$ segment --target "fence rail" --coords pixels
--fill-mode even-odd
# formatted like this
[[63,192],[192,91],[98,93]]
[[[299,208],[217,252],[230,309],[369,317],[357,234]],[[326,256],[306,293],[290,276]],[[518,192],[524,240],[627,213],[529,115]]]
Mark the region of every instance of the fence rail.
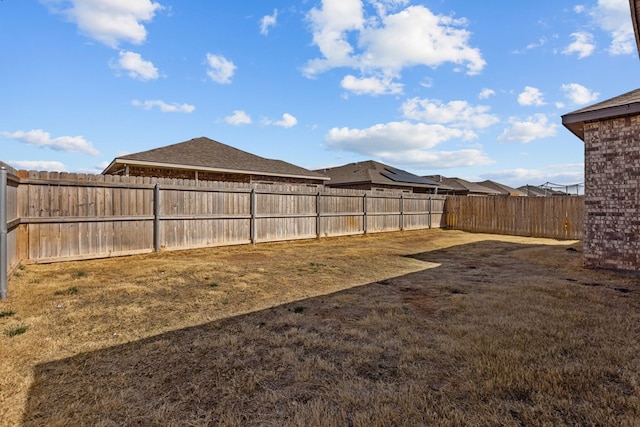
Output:
[[477,232],[563,239],[582,239],[584,234],[585,201],[583,196],[520,197],[500,197],[490,196],[482,197],[448,196],[445,207],[444,222],[447,228],[473,232]]

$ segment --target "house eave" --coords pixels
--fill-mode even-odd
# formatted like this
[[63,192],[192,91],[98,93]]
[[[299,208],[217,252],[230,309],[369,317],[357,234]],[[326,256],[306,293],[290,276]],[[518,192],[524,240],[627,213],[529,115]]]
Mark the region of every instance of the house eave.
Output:
[[201,171],[205,172],[224,173],[251,175],[258,175],[279,177],[305,179],[323,181],[327,181],[331,179],[328,177],[291,174],[287,174],[270,172],[245,170],[236,169],[216,168],[199,166],[175,164],[171,163],[153,162],[134,160],[123,158],[116,158],[111,163],[101,174],[106,174],[118,165],[126,166],[127,165],[173,169]]
[[584,124],[590,122],[611,119],[631,115],[640,114],[640,103],[631,103],[602,109],[580,112],[570,113],[562,116],[562,124],[575,135],[579,138],[584,141]]
[[379,185],[400,187],[407,188],[423,188],[436,189],[440,186],[435,185],[412,183],[392,181],[387,181],[367,180],[365,181],[351,181],[331,182],[329,185],[333,187],[341,187],[359,185]]

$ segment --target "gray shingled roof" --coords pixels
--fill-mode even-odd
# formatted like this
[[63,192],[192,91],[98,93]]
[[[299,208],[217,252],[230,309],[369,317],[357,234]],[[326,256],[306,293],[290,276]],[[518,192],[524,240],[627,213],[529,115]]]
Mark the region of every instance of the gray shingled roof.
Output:
[[592,121],[607,119],[634,114],[640,114],[640,89],[636,89],[626,93],[575,111],[562,116],[562,124],[573,133],[584,141],[584,123]]
[[451,178],[440,175],[427,176],[427,178],[438,181],[452,189],[457,193],[472,194],[482,194],[491,195],[500,194],[500,192],[494,189],[456,177]]
[[548,188],[544,188],[537,186],[526,185],[518,188],[528,196],[536,197],[555,196],[566,196],[567,193],[560,191],[555,190]]
[[267,159],[232,147],[205,137],[200,137],[179,143],[157,148],[150,150],[118,157],[104,170],[103,175],[112,173],[126,164],[133,165],[160,167],[230,173],[253,173],[263,175],[293,177],[324,180],[328,179],[325,175],[279,160]]
[[336,186],[351,184],[368,184],[387,185],[405,187],[436,188],[440,185],[431,180],[385,164],[370,160],[356,163],[352,163],[337,167],[322,169],[317,171],[330,177],[330,181],[325,185]]
[[490,180],[486,180],[478,183],[478,184],[488,188],[493,189],[499,192],[503,195],[516,196],[527,196],[524,192],[518,189]]

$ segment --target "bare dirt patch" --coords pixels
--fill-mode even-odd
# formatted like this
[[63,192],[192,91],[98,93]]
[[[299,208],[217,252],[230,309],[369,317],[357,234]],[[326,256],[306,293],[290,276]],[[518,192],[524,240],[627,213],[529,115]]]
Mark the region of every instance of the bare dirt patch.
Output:
[[24,333],[0,336],[0,421],[1,425],[184,426],[233,425],[367,426],[385,425],[634,425],[640,417],[640,278],[581,268],[579,243],[431,230],[355,237],[166,253],[107,260],[26,266],[9,282],[10,302],[0,304],[0,325],[4,331],[26,326]]

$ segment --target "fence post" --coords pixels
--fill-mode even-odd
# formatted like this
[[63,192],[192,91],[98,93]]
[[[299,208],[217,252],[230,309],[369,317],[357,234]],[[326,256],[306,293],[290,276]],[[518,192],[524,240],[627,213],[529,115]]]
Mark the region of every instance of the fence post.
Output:
[[404,229],[404,193],[401,193],[400,198],[400,216],[399,221],[400,231],[403,231]]
[[257,209],[256,204],[256,192],[255,188],[251,188],[250,205],[250,242],[254,245],[256,242],[256,213]]
[[321,228],[321,199],[322,193],[319,191],[316,196],[316,229],[317,239],[321,238],[322,231]]
[[5,167],[0,167],[0,299],[5,300],[7,296],[8,266],[7,227],[7,171]]
[[160,234],[160,228],[161,222],[160,213],[160,186],[157,182],[154,188],[154,227],[153,232],[154,248],[155,252],[160,252],[161,247]]
[[433,214],[432,209],[433,205],[433,201],[431,197],[429,197],[428,209],[429,213],[428,220],[428,228],[431,229],[432,227],[432,216]]
[[368,226],[367,207],[367,193],[365,193],[363,197],[363,231],[365,235],[367,234],[368,230]]

